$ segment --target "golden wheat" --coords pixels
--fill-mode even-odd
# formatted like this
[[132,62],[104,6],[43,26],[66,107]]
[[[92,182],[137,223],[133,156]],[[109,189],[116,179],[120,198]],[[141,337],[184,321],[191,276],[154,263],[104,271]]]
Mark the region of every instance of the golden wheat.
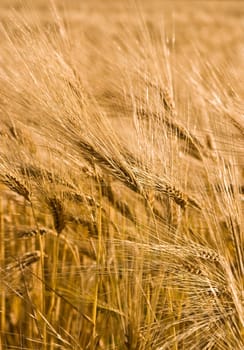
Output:
[[[81,5],[71,0],[65,13],[41,0],[34,5],[17,9],[11,17],[1,18],[0,91],[0,195],[1,281],[4,287],[0,294],[0,349],[20,348],[50,350],[60,349],[207,350],[243,350],[244,313],[243,290],[244,285],[243,186],[243,152],[242,99],[244,92],[239,77],[243,65],[240,52],[241,28],[238,4],[195,4],[196,19],[192,18],[190,6],[186,2],[152,3],[148,14],[148,1],[142,2],[141,9],[109,1],[100,5],[95,0]],[[166,14],[163,27],[159,7]],[[9,14],[7,2],[0,5]]]

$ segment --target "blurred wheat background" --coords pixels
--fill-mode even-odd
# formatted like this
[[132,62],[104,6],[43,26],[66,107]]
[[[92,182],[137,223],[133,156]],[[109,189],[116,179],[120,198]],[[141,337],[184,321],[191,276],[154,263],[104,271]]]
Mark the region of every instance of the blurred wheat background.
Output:
[[244,9],[242,1],[97,1],[28,1],[0,0],[0,295],[0,349],[147,350],[244,350],[244,233],[243,229],[244,161],[244,49],[243,45]]

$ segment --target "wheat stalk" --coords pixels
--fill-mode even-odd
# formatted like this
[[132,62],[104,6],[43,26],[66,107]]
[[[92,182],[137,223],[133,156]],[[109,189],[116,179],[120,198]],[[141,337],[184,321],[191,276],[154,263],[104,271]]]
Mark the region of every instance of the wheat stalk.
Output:
[[66,225],[65,210],[61,200],[55,197],[47,197],[46,199],[46,203],[47,203],[53,217],[54,225],[56,231],[59,235],[62,232]]
[[30,201],[31,195],[30,191],[29,190],[25,184],[15,176],[10,174],[3,174],[5,175],[1,176],[1,182],[5,184],[8,188],[21,196],[22,196],[28,201]]

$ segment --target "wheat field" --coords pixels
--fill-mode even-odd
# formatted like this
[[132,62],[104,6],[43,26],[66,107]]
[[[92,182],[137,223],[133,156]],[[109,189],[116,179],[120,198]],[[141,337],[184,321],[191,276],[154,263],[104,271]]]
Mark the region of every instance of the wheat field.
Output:
[[244,48],[243,44],[244,8],[241,1],[191,1],[127,0],[55,1],[43,0],[29,1],[1,0],[0,5],[0,325],[0,349],[77,350],[244,350]]

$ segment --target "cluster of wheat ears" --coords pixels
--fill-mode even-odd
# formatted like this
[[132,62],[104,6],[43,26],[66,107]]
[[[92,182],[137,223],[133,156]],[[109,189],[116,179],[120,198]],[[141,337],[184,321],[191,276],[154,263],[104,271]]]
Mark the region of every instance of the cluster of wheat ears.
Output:
[[215,64],[199,48],[191,47],[192,56],[177,51],[177,39],[139,15],[124,25],[105,27],[101,33],[87,19],[79,33],[54,10],[49,24],[31,23],[17,14],[1,22],[0,85],[0,257],[1,264],[0,315],[1,349],[53,349],[210,350],[244,350],[244,250],[243,213],[244,173],[243,169],[244,129],[241,81],[233,69]]

